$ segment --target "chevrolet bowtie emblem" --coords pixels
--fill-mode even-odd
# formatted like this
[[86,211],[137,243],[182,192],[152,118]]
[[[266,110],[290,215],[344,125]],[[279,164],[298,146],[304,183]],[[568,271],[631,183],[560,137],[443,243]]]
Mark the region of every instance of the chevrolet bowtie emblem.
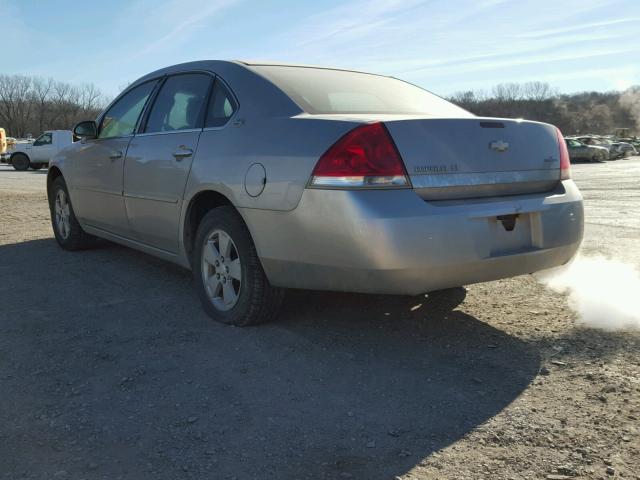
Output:
[[498,141],[493,141],[489,144],[489,148],[495,151],[500,152],[504,152],[509,148],[509,144],[508,143],[501,140],[496,140]]

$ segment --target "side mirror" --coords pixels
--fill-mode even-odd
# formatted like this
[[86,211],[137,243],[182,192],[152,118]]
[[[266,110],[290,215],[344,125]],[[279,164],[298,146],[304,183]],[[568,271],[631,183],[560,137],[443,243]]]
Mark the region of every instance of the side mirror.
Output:
[[73,132],[74,135],[82,139],[92,139],[97,138],[97,126],[95,121],[84,121],[75,125]]

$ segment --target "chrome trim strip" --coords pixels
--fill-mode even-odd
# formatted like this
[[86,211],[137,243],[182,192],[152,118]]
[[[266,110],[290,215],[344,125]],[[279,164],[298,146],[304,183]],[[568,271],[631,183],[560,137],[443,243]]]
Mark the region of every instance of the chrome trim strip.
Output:
[[[203,132],[212,131],[218,131],[223,129],[229,125],[230,124],[229,120],[228,122],[221,126],[217,127],[205,127],[203,130]],[[230,119],[234,117],[235,116],[235,112],[230,118]]]
[[178,198],[174,198],[170,199],[166,197],[160,197],[140,194],[130,193],[125,192],[124,195],[125,198],[141,199],[173,204],[177,204],[179,200]]
[[196,128],[194,129],[185,129],[168,131],[156,132],[151,132],[139,133],[134,136],[136,137],[143,137],[161,135],[187,133],[201,132],[203,128]]
[[94,188],[90,188],[81,186],[76,186],[75,185],[74,190],[86,191],[89,192],[105,194],[116,196],[122,196],[123,194],[124,193],[120,190],[110,190]]
[[412,175],[411,179],[416,192],[423,200],[449,200],[529,194],[551,191],[560,183],[560,169],[549,169],[547,170],[537,170],[502,172],[488,172],[445,174],[419,175]]
[[560,169],[554,169],[514,171],[490,172],[460,173],[424,174],[413,174],[409,176],[415,189],[447,187],[452,186],[456,187],[489,185],[530,182],[560,181]]

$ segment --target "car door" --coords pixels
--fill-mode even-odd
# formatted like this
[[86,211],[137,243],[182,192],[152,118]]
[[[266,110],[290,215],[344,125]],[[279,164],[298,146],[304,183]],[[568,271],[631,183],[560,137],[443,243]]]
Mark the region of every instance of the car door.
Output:
[[126,213],[123,192],[123,174],[125,157],[130,142],[145,106],[158,82],[154,80],[132,88],[117,100],[104,115],[99,123],[98,138],[84,141],[70,158],[69,173],[71,192],[74,208],[79,219],[90,225],[124,237],[132,237]]
[[185,73],[170,76],[165,80],[151,106],[142,127],[132,140],[127,153],[124,170],[124,196],[129,222],[137,239],[156,248],[175,253],[178,249],[179,218],[185,186],[202,129],[207,100],[213,84],[213,76],[205,73]]
[[46,132],[41,135],[35,140],[31,146],[25,147],[31,163],[44,162],[48,162],[53,153],[53,137],[52,132]]
[[577,148],[576,146],[577,152],[577,157],[583,159],[583,160],[589,158],[590,148],[589,146],[581,143],[578,143]]

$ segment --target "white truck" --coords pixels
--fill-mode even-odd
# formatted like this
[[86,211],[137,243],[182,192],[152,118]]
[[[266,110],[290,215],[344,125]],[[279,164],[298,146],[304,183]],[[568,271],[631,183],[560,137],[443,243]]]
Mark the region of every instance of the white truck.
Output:
[[47,166],[51,157],[64,148],[72,144],[73,140],[73,133],[69,130],[51,130],[43,133],[32,142],[26,143],[16,143],[15,146],[2,155],[1,161],[4,163],[12,164],[15,170],[23,171],[29,168],[36,170]]

